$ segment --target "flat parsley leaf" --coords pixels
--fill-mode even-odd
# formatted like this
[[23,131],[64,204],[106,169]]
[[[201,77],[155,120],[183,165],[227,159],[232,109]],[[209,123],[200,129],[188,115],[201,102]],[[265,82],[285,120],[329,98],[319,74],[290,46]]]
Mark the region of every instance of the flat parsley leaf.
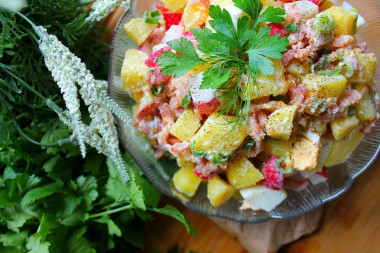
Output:
[[255,75],[259,75],[259,71],[264,75],[273,75],[275,70],[272,61],[268,58],[280,59],[283,57],[282,52],[286,51],[289,41],[285,37],[279,38],[279,34],[270,35],[271,28],[267,27],[262,27],[258,32],[254,34],[253,38],[249,42],[249,47],[246,53],[249,58],[249,63],[250,67]]
[[178,78],[186,74],[188,71],[204,62],[197,54],[195,50],[192,42],[187,39],[182,37],[181,40],[173,40],[168,42],[169,46],[176,51],[182,55],[174,53],[171,51],[163,51],[162,55],[157,58],[156,62],[161,68],[162,66],[161,72],[169,76],[172,75],[176,78]]
[[60,192],[63,185],[63,181],[58,180],[58,181],[35,188],[28,191],[22,198],[20,203],[22,207],[26,207],[25,206],[34,202],[39,199],[46,197],[54,193]]
[[212,28],[215,29],[216,33],[211,34],[209,38],[218,40],[218,41],[226,43],[230,48],[237,47],[241,46],[238,35],[233,23],[230,13],[224,9],[222,10],[220,6],[211,5],[209,15],[212,19],[209,22]]
[[229,54],[230,49],[224,44],[226,43],[222,43],[215,39],[212,39],[211,36],[213,33],[211,30],[206,27],[202,28],[204,29],[197,28],[195,29],[191,29],[192,34],[194,35],[196,39],[200,44],[198,45],[198,49],[204,53],[206,54],[209,53],[220,52],[225,54]]
[[263,5],[260,0],[234,0],[232,1],[236,4],[234,5],[239,8],[248,14],[252,19],[252,20],[256,21],[258,18],[262,8],[263,8]]
[[231,73],[231,69],[230,68],[224,69],[220,69],[210,68],[205,71],[204,70],[203,79],[200,88],[202,89],[213,88],[217,88],[222,84],[228,81]]
[[284,9],[279,8],[271,6],[270,6],[264,10],[264,11],[259,17],[255,23],[255,27],[259,27],[260,24],[264,22],[279,23],[285,21],[284,17],[282,16],[286,13]]

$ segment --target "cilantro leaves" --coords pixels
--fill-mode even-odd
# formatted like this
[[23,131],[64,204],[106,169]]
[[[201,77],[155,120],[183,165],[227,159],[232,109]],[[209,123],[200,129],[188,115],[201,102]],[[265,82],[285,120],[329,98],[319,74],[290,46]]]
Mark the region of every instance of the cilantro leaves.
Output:
[[[177,78],[184,75],[193,68],[200,65],[206,69],[203,73],[203,78],[200,89],[214,88],[218,90],[218,98],[223,102],[220,107],[222,113],[233,112],[237,117],[239,122],[242,118],[247,119],[247,115],[242,115],[243,108],[249,108],[249,102],[241,101],[240,96],[246,94],[251,94],[246,90],[251,86],[241,83],[247,80],[255,85],[257,76],[261,73],[265,75],[273,75],[275,71],[272,59],[281,59],[288,45],[289,41],[285,38],[280,38],[279,34],[270,35],[271,29],[267,26],[262,26],[263,22],[280,23],[284,21],[285,10],[271,6],[267,8],[260,14],[263,6],[260,0],[233,0],[234,4],[248,15],[243,15],[235,21],[227,10],[217,6],[211,5],[209,9],[209,24],[213,30],[206,27],[191,29],[196,41],[191,41],[185,38],[171,41],[167,44],[177,52],[165,51],[156,61],[161,68],[161,72],[167,75],[171,75]],[[195,50],[193,43],[197,43],[197,50]],[[243,74],[249,78],[242,78]]]

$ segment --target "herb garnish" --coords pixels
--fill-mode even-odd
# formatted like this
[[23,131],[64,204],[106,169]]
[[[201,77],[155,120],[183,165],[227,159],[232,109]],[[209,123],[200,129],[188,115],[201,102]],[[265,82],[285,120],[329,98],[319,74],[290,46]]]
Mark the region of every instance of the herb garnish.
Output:
[[[201,65],[207,68],[203,75],[201,89],[214,88],[219,91],[217,97],[222,102],[220,109],[220,114],[233,114],[237,116],[235,123],[241,122],[248,119],[248,113],[250,105],[251,91],[257,83],[256,77],[260,72],[264,75],[273,75],[275,71],[272,60],[283,58],[282,52],[286,51],[289,41],[285,38],[280,38],[279,34],[270,35],[271,29],[266,26],[261,26],[262,22],[280,23],[284,21],[285,10],[270,6],[260,15],[263,5],[259,0],[233,0],[236,6],[246,12],[249,16],[245,15],[238,19],[236,29],[228,11],[216,6],[211,5],[209,14],[211,18],[209,22],[214,31],[207,28],[199,29],[190,29],[199,44],[197,52],[191,41],[185,38],[168,42],[169,46],[180,54],[170,51],[166,51],[155,61],[160,65],[162,73],[179,78],[195,67]],[[245,102],[241,100],[241,96],[246,97]]]

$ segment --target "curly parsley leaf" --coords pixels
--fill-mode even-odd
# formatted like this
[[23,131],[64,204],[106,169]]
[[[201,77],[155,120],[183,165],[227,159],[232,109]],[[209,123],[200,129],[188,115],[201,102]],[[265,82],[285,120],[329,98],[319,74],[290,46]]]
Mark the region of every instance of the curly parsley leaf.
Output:
[[259,71],[260,72],[265,75],[274,75],[274,69],[272,60],[270,58],[276,59],[280,59],[283,57],[282,52],[286,51],[289,42],[285,37],[279,39],[280,35],[275,33],[272,37],[270,34],[271,29],[268,27],[263,27],[256,33],[255,33],[252,39],[249,43],[249,47],[246,53],[249,58],[249,63],[250,67],[255,75],[259,75]]
[[285,21],[284,17],[282,16],[286,13],[284,9],[279,8],[271,6],[270,6],[264,10],[264,11],[259,17],[255,23],[255,27],[259,27],[260,24],[264,22],[279,23]]
[[251,17],[253,21],[256,21],[258,18],[262,8],[263,8],[263,5],[260,0],[251,0],[253,1],[247,0],[234,0],[232,1],[236,4],[234,5],[239,8],[245,12]]
[[182,55],[174,53],[171,51],[163,51],[162,55],[157,58],[156,62],[161,68],[162,66],[161,72],[167,75],[172,75],[176,78],[180,77],[186,74],[188,71],[204,62],[198,55],[195,50],[192,42],[187,39],[182,37],[181,40],[173,40],[168,43],[169,46],[176,51]]

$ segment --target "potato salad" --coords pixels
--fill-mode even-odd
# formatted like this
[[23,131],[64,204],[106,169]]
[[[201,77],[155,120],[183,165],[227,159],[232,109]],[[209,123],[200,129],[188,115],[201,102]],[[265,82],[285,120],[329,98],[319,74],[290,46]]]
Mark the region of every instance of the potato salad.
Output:
[[374,54],[366,51],[366,43],[355,40],[355,35],[366,22],[353,6],[346,2],[331,0],[162,0],[153,10],[145,12],[143,17],[130,20],[124,27],[127,34],[137,45],[137,49],[127,49],[121,71],[123,90],[137,102],[134,111],[134,126],[148,139],[154,148],[157,159],[164,157],[176,159],[179,168],[172,178],[175,189],[189,199],[195,195],[201,183],[207,183],[207,196],[211,204],[216,207],[226,203],[231,198],[241,199],[243,209],[271,211],[285,199],[289,190],[301,191],[311,184],[323,183],[328,177],[329,167],[342,163],[348,158],[365,134],[370,132],[379,116],[378,111],[379,98],[373,85],[377,60]]

